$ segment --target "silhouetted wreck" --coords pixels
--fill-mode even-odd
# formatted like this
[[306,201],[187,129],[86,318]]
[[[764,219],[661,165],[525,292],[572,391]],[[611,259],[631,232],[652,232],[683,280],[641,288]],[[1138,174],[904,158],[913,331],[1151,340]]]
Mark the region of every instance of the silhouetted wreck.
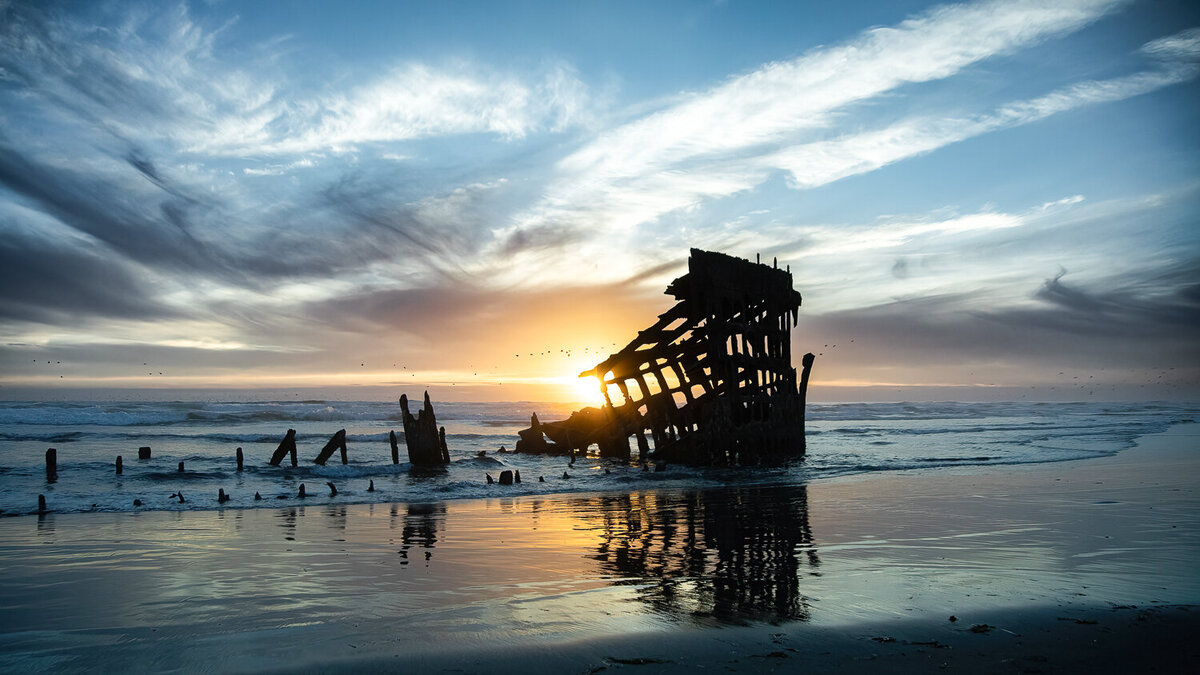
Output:
[[791,272],[722,254],[691,249],[687,274],[674,280],[666,290],[678,303],[618,352],[581,374],[598,379],[606,404],[575,411],[567,420],[543,423],[533,414],[530,428],[520,431],[517,452],[568,454],[597,445],[601,456],[631,459],[630,436],[637,437],[638,459],[705,465],[753,464],[803,455],[805,450],[804,419],[805,392],[814,355],[805,354],[800,378],[791,362],[790,331],[797,319],[802,296],[793,289]]

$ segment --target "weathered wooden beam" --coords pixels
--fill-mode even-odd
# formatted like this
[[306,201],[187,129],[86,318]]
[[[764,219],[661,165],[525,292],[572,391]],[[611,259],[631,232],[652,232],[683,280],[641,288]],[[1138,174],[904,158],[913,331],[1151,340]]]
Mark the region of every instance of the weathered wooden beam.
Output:
[[428,392],[425,392],[423,407],[415,418],[409,411],[407,395],[402,395],[399,402],[401,407],[405,439],[410,463],[416,466],[443,466],[449,463],[449,455],[445,440],[445,430],[437,426],[436,419]]
[[340,450],[343,464],[347,464],[346,433],[346,429],[341,429],[333,435],[314,460],[314,463],[324,466],[335,450]]
[[287,433],[273,454],[269,464],[272,466],[280,466],[284,457],[290,455],[292,467],[297,466],[297,453],[295,437],[296,433],[295,429],[288,429]]

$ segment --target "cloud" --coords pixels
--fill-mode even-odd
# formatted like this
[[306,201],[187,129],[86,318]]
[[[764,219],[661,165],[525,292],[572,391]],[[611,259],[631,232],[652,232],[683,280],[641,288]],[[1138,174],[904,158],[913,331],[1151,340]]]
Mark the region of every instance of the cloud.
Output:
[[[837,311],[806,318],[797,334],[798,349],[823,352],[828,367],[849,378],[855,370],[882,372],[914,371],[922,366],[950,373],[969,364],[994,364],[995,371],[1019,370],[1038,365],[1064,367],[1158,367],[1195,364],[1195,345],[1200,338],[1200,290],[1195,281],[1200,270],[1195,261],[1165,269],[1155,281],[1158,288],[1152,292],[1131,292],[1121,287],[1142,284],[1140,275],[1105,279],[1088,286],[1070,283],[1061,274],[1028,291],[1031,303],[993,306],[979,293],[951,293],[893,300],[873,306]],[[1024,369],[1026,381],[1038,380]],[[836,349],[821,348],[825,343],[838,345]]]
[[[560,177],[548,190],[544,201],[516,218],[516,227],[535,227],[548,221],[585,222],[608,231],[630,227],[711,198],[727,196],[760,185],[775,168],[789,168],[799,173],[798,158],[774,151],[781,146],[793,147],[797,140],[831,127],[839,111],[910,84],[947,78],[976,63],[1079,29],[1125,3],[1102,0],[1082,0],[1075,2],[986,2],[938,7],[893,26],[870,29],[842,45],[815,49],[797,59],[772,63],[603,134],[559,162]],[[826,181],[867,163],[845,159],[817,145],[806,155]],[[842,149],[851,144],[861,149],[914,144],[913,140],[890,139],[887,131],[839,142]]]
[[[1091,335],[1097,332],[1133,338],[1160,330],[1182,330],[1200,336],[1200,260],[1157,272],[1149,279],[1126,280],[1125,288],[1091,291],[1066,283],[1067,270],[1063,270],[1043,284],[1034,297],[1053,307],[1052,320],[1045,322],[1056,329],[1081,335]],[[1145,294],[1145,286],[1153,287],[1153,294]]]
[[318,165],[316,161],[307,158],[284,164],[271,164],[261,168],[243,167],[242,174],[253,176],[270,176],[281,175],[297,169],[301,169],[312,168]]
[[1142,50],[1159,60],[1159,68],[1109,80],[1080,82],[1036,98],[1006,104],[988,114],[964,118],[926,118],[909,120],[881,129],[847,135],[839,138],[793,146],[762,157],[758,161],[764,167],[788,169],[794,188],[813,188],[850,176],[861,174],[977,136],[1002,129],[1028,124],[1083,106],[1122,100],[1193,79],[1200,71],[1200,31],[1190,30],[1148,44]]
[[143,279],[125,265],[94,250],[85,251],[65,241],[54,242],[40,236],[36,237],[5,227],[0,232],[0,286],[6,290],[0,297],[0,318],[7,322],[67,323],[84,326],[96,318],[154,320],[178,318],[178,314],[148,293]]
[[[336,77],[290,71],[278,44],[236,44],[230,26],[193,18],[187,9],[149,6],[119,18],[103,9],[20,3],[1,8],[0,263],[6,268],[0,317],[13,340],[87,342],[124,363],[137,347],[105,348],[128,334],[196,367],[252,366],[255,354],[271,352],[270,368],[339,370],[347,359],[419,351],[428,363],[453,368],[466,353],[513,354],[510,346],[609,331],[621,343],[668,304],[661,286],[683,270],[689,244],[752,257],[756,250],[792,264],[812,327],[869,329],[891,336],[915,359],[934,358],[936,343],[953,353],[983,359],[989,344],[1016,358],[1034,337],[1055,344],[1094,331],[1106,345],[1140,325],[1154,327],[1154,344],[1168,344],[1166,318],[1187,335],[1198,289],[1182,275],[1194,241],[1168,254],[1142,240],[1181,232],[1179,201],[1122,212],[1101,194],[1038,193],[1027,207],[954,205],[913,215],[797,216],[795,205],[821,196],[797,193],[878,169],[968,139],[1195,78],[1200,31],[1188,30],[1147,43],[1134,57],[1142,64],[1088,81],[1033,79],[1011,87],[1021,65],[999,59],[1079,30],[1126,4],[1103,0],[1050,3],[1022,0],[948,5],[718,82],[708,89],[630,105],[615,126],[595,131],[610,119],[573,66],[555,61],[517,69],[462,60],[404,60]],[[1003,99],[957,98],[958,110],[933,109],[929,89],[967,87],[984,77],[1013,94]]]
[[589,93],[572,66],[558,61],[531,73],[506,72],[464,61],[436,64],[411,61],[394,65],[363,84],[346,91],[305,87],[295,75],[281,70],[270,45],[230,52],[222,40],[229,23],[212,29],[196,22],[183,4],[170,12],[128,16],[99,28],[89,21],[75,21],[38,6],[8,6],[0,37],[9,48],[0,51],[0,77],[43,102],[54,113],[68,112],[80,121],[122,139],[153,140],[182,152],[205,156],[256,157],[350,151],[364,145],[468,134],[489,134],[504,139],[520,138],[533,131],[561,131],[590,120]]
[[[0,136],[0,183],[38,209],[52,216],[62,223],[104,244],[112,250],[133,260],[151,266],[197,271],[225,265],[221,254],[194,237],[182,222],[190,205],[175,194],[160,202],[158,212],[141,198],[147,195],[130,190],[119,190],[102,178],[43,163],[26,156]],[[129,162],[138,172],[161,186],[162,180],[149,161],[141,158],[133,158]]]
[[571,69],[561,63],[531,82],[510,73],[496,72],[466,62],[437,67],[422,63],[409,63],[395,67],[376,80],[345,93],[318,94],[310,98],[280,101],[273,117],[257,120],[261,127],[250,131],[248,144],[226,134],[197,139],[188,150],[221,155],[261,155],[300,154],[324,151],[343,152],[363,145],[456,135],[490,134],[503,138],[520,138],[535,130],[561,131],[579,122],[589,102],[586,88]]

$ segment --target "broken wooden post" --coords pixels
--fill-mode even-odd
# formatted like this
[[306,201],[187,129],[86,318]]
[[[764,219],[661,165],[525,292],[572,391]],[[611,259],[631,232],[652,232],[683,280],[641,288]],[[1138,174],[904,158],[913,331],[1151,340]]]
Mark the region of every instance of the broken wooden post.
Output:
[[552,449],[545,439],[542,426],[536,414],[532,413],[531,415],[529,428],[518,432],[519,438],[515,446],[515,451],[519,452],[535,454],[542,454],[550,452]]
[[504,470],[500,472],[499,481],[499,485],[512,485],[514,478],[512,470]]
[[306,498],[306,494],[305,483],[300,483],[297,498]]
[[346,433],[345,429],[341,429],[333,435],[327,443],[322,449],[316,459],[313,460],[316,464],[324,466],[335,450],[341,449],[342,464],[347,464],[346,451],[346,445],[345,441]]
[[151,446],[143,446],[138,448],[138,460],[151,460]]
[[115,473],[120,476],[123,472],[123,461],[122,456],[118,455],[115,461]]
[[[815,356],[811,353],[806,353],[802,358],[802,370],[800,380],[798,387],[799,409],[799,421],[802,430],[805,426],[806,422],[806,408],[807,388],[809,381],[811,370],[815,360]],[[806,438],[802,434],[800,441],[802,449],[806,447]]]
[[230,500],[230,496],[226,494],[222,487],[221,489],[220,487],[218,495],[218,503],[222,504]]
[[493,478],[490,474],[485,472],[486,482],[486,483],[490,485],[494,483],[494,479]]
[[330,489],[330,496],[335,497],[338,493],[338,492],[333,482],[327,481],[327,485]]
[[46,497],[42,494],[38,494],[38,513],[45,513],[47,510]]
[[435,416],[428,392],[425,392],[423,409],[419,411],[416,418],[409,411],[407,396],[402,394],[399,402],[401,407],[404,432],[410,463],[416,466],[437,466],[449,464],[449,457],[445,439],[445,429],[437,427]]
[[45,454],[45,469],[47,482],[54,483],[57,479],[57,450],[54,448],[48,448]]
[[185,465],[183,461],[178,462],[178,472],[184,472],[185,470]]
[[369,483],[368,490],[366,491],[370,492],[374,492],[375,490],[373,480],[370,480]]
[[290,454],[292,463],[292,466],[296,466],[296,446],[295,435],[296,433],[294,429],[288,429],[287,433],[273,454],[269,464],[272,466],[280,466],[284,457]]
[[391,456],[393,464],[399,464],[399,455],[398,440],[394,430],[389,430],[389,440],[391,451]]
[[514,481],[515,483],[519,483],[521,482],[521,478],[519,470],[515,470],[514,473]]
[[236,447],[236,470],[239,472],[243,471],[244,459],[244,455],[242,447]]

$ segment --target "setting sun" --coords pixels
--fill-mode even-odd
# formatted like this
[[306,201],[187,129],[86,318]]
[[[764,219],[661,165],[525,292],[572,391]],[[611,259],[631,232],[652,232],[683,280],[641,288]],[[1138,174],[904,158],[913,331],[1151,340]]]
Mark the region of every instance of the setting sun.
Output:
[[604,404],[604,400],[599,381],[594,377],[591,376],[575,377],[571,382],[571,392],[575,397],[575,401],[581,403],[598,406]]

